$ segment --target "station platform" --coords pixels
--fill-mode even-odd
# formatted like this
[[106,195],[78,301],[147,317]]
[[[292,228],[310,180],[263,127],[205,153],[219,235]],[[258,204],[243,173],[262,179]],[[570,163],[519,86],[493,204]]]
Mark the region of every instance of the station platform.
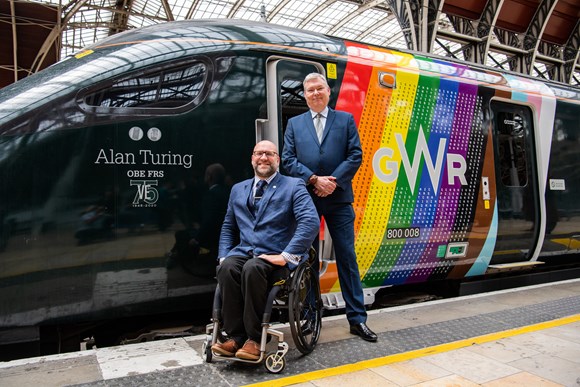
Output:
[[378,343],[368,343],[349,333],[348,324],[344,316],[324,317],[320,341],[313,353],[304,357],[293,346],[288,326],[276,327],[284,332],[291,349],[286,356],[287,366],[281,374],[269,374],[263,366],[251,366],[233,362],[204,362],[200,354],[204,335],[107,348],[92,349],[73,353],[18,360],[0,363],[0,387],[37,385],[48,386],[235,386],[247,385],[268,386],[474,386],[580,386],[580,279],[558,282],[369,311],[368,325],[379,335]]

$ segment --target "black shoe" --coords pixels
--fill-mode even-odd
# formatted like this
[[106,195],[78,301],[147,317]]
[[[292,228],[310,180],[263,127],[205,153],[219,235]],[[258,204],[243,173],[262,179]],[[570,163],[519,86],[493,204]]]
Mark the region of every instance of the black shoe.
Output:
[[362,339],[371,342],[376,342],[378,338],[376,334],[364,323],[358,323],[360,324],[351,325],[350,328],[350,333],[356,335],[360,336]]

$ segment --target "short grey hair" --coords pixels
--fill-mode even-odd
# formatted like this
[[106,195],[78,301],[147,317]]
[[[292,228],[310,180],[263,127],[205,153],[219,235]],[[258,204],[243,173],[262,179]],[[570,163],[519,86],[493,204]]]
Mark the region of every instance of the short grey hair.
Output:
[[325,76],[319,73],[313,72],[315,73],[311,73],[306,76],[303,81],[303,86],[305,87],[307,82],[314,79],[318,79],[322,81],[326,86],[328,88],[330,88],[326,79]]

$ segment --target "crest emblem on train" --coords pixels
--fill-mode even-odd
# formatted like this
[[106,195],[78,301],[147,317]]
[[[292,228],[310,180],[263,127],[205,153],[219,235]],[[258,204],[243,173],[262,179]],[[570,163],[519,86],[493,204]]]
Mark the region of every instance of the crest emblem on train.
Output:
[[130,186],[137,186],[137,191],[135,195],[134,199],[132,203],[134,207],[153,207],[157,202],[159,198],[159,191],[154,187],[158,185],[158,180],[130,180]]

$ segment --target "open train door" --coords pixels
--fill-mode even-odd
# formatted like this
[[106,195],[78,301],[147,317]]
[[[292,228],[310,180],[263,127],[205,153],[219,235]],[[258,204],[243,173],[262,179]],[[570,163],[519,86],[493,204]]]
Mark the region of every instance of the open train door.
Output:
[[496,172],[496,177],[498,212],[498,228],[495,252],[491,262],[492,266],[497,265],[528,261],[532,259],[538,241],[541,217],[535,142],[531,109],[526,106],[497,101],[491,101],[491,107],[493,118],[493,131]]
[[258,119],[256,125],[257,130],[256,137],[256,141],[265,140],[269,140],[277,144],[280,150],[282,150],[283,144],[283,133],[286,127],[288,120],[292,117],[306,112],[308,109],[303,92],[302,81],[307,74],[314,72],[318,72],[324,74],[324,67],[318,63],[310,61],[273,56],[268,59],[267,64],[267,120]]

